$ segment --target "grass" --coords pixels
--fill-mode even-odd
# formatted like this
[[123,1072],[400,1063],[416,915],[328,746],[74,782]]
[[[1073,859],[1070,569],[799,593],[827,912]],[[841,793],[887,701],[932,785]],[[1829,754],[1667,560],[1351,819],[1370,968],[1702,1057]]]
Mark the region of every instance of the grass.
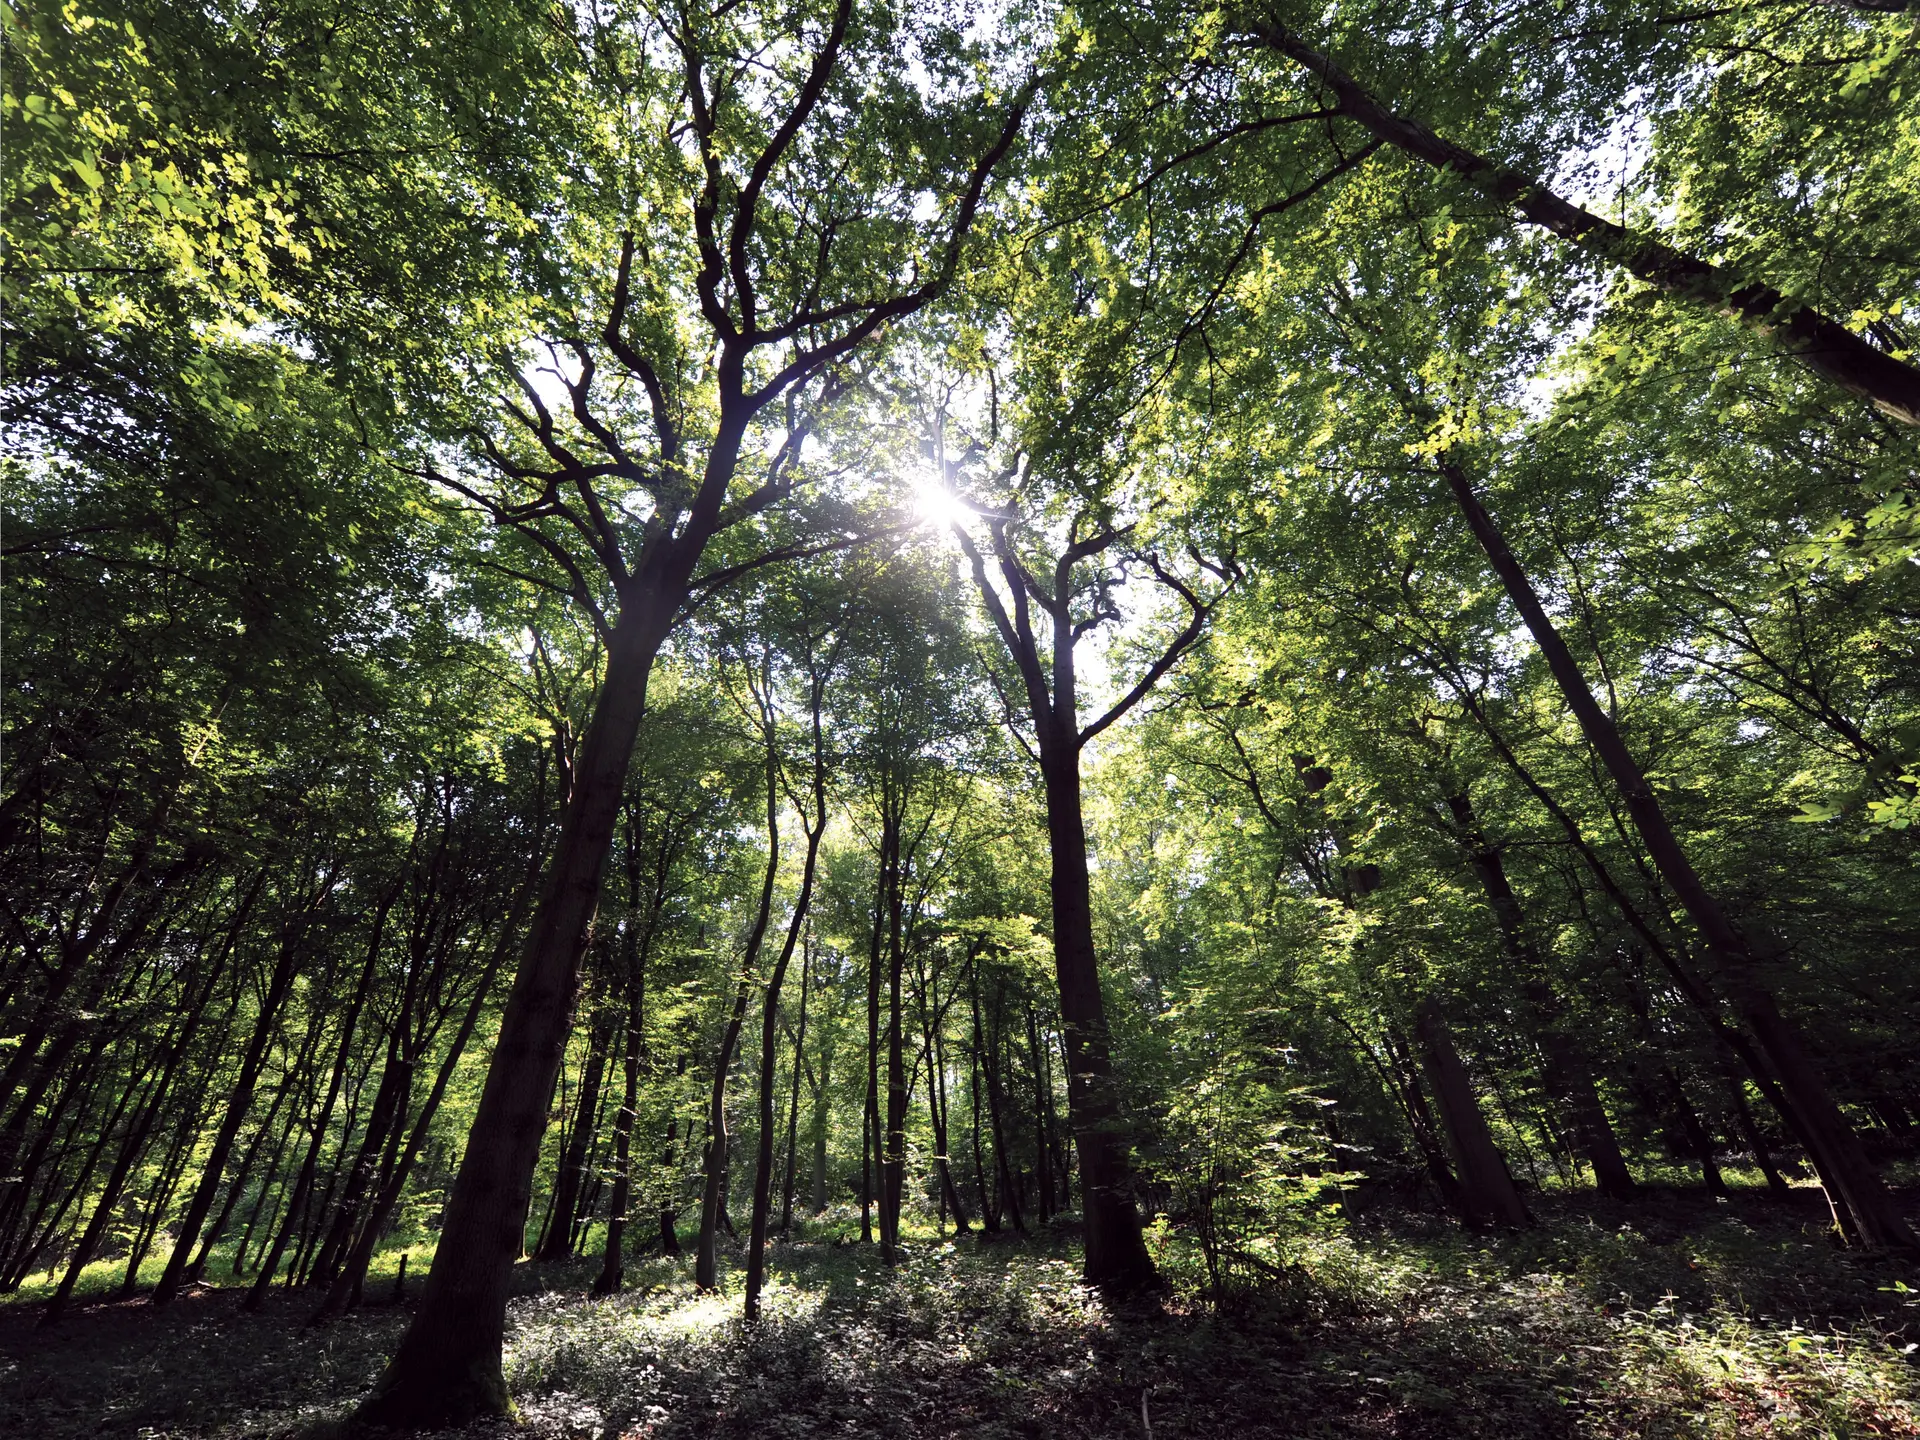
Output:
[[[1524,1234],[1479,1238],[1427,1216],[1392,1214],[1355,1229],[1307,1229],[1267,1242],[1254,1282],[1203,1298],[1197,1260],[1176,1234],[1160,1242],[1174,1290],[1162,1307],[1114,1308],[1079,1285],[1070,1234],[984,1243],[918,1232],[896,1270],[828,1225],[774,1252],[766,1318],[744,1327],[734,1270],[715,1296],[695,1293],[683,1262],[637,1261],[623,1296],[596,1302],[583,1294],[594,1265],[520,1268],[506,1364],[527,1432],[540,1437],[1002,1437],[1528,1437],[1920,1437],[1920,1275],[1895,1260],[1846,1254],[1824,1239],[1819,1214],[1744,1195],[1729,1207],[1678,1191],[1622,1206],[1578,1196],[1535,1197],[1544,1225]],[[406,1319],[404,1309],[374,1306],[322,1331],[303,1326],[312,1299],[280,1293],[264,1317],[237,1314],[238,1291],[202,1291],[157,1316],[140,1303],[80,1305],[52,1337],[31,1330],[37,1306],[0,1307],[0,1435],[205,1437],[271,1434],[340,1410],[371,1380]]]

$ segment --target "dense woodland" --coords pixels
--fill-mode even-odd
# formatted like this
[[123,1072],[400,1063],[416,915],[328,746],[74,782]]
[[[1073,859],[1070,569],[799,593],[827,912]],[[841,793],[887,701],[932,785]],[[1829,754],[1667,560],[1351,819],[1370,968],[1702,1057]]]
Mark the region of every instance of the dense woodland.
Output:
[[233,1434],[310,1423],[413,1430],[509,1415],[547,1434],[1914,1434],[1920,1242],[1920,360],[1920,27],[1904,0],[1641,3],[707,0],[9,3],[5,13],[5,739],[0,811],[0,1377],[18,1434]]

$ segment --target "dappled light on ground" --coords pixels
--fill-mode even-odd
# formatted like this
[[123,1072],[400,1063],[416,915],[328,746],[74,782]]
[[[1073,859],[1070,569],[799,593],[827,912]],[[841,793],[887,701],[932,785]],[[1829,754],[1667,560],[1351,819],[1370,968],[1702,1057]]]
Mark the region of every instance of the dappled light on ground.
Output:
[[[742,1323],[737,1270],[724,1272],[720,1294],[697,1293],[680,1261],[643,1261],[620,1297],[588,1299],[582,1267],[521,1266],[510,1319],[507,1370],[527,1434],[552,1440],[863,1436],[1266,1437],[1799,1437],[1920,1436],[1920,1278],[1903,1262],[1839,1251],[1822,1236],[1819,1215],[1743,1196],[1732,1207],[1679,1193],[1628,1205],[1541,1198],[1542,1229],[1478,1238],[1432,1216],[1402,1213],[1353,1231],[1301,1232],[1276,1243],[1272,1268],[1211,1298],[1185,1284],[1201,1272],[1176,1243],[1158,1257],[1181,1282],[1162,1302],[1111,1307],[1077,1281],[1077,1254],[1059,1235],[991,1244],[925,1238],[890,1272],[873,1249],[824,1235],[778,1249],[763,1321]],[[32,1306],[7,1309],[0,1433],[198,1438],[279,1435],[339,1411],[376,1373],[404,1312],[372,1307],[320,1331],[304,1326],[307,1307],[282,1300],[258,1322],[237,1314],[235,1292],[203,1292],[166,1316],[112,1303],[77,1310],[57,1347],[31,1334]]]

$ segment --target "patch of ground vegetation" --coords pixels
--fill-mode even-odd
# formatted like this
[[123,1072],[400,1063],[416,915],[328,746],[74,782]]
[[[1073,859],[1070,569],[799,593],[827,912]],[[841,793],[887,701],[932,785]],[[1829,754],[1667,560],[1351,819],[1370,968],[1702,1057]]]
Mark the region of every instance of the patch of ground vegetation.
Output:
[[[1920,1436],[1920,1281],[1911,1264],[1839,1250],[1822,1235],[1820,1215],[1748,1200],[1721,1207],[1672,1194],[1625,1206],[1540,1198],[1540,1229],[1479,1237],[1412,1213],[1295,1235],[1244,1255],[1217,1286],[1183,1238],[1162,1235],[1159,1260],[1175,1282],[1164,1303],[1112,1306],[1080,1285],[1070,1233],[988,1242],[921,1234],[894,1271],[839,1228],[820,1226],[778,1252],[766,1319],[751,1330],[740,1323],[738,1291],[699,1295],[685,1263],[655,1258],[636,1267],[623,1296],[589,1300],[586,1267],[523,1266],[509,1326],[508,1375],[532,1437],[963,1437],[1382,1436],[1779,1437]],[[38,1305],[0,1309],[0,1434],[37,1436],[222,1437],[284,1435],[339,1414],[369,1384],[402,1329],[405,1306],[370,1306],[324,1329],[306,1325],[312,1299],[278,1292],[262,1316],[239,1313],[239,1290],[203,1289],[161,1315],[135,1300],[80,1305],[55,1332],[37,1331]]]

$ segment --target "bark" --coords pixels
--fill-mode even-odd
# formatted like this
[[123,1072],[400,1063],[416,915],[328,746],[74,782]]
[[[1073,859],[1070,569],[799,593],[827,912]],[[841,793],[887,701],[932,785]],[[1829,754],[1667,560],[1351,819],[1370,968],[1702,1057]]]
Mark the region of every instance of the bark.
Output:
[[[929,1067],[928,1102],[936,1149],[936,1164],[942,1207],[953,1215],[957,1231],[963,1235],[969,1231],[970,1221],[954,1176],[950,1153],[951,1117],[946,1085],[946,1064],[942,1034],[947,1005],[929,1006],[923,992],[922,1011],[925,1044]],[[938,969],[933,972],[932,982],[937,982]]]
[[631,1167],[632,1139],[637,1101],[644,1018],[636,974],[627,976],[628,1012],[623,1026],[622,1073],[622,1099],[613,1123],[613,1180],[601,1269],[592,1286],[593,1295],[617,1294],[624,1279],[624,1232],[633,1192]]
[[815,879],[818,853],[828,820],[824,739],[821,723],[822,677],[816,674],[812,694],[813,744],[812,790],[814,809],[810,824],[803,815],[806,845],[800,883],[781,949],[767,979],[762,1000],[762,1042],[759,1068],[758,1127],[744,1303],[745,1320],[757,1321],[765,1275],[765,1250],[770,1212],[775,1126],[774,1090],[778,1057],[778,1006],[786,972],[805,929]]
[[811,1146],[813,1157],[811,1180],[811,1209],[816,1216],[826,1210],[828,1195],[828,1136],[830,1116],[832,1065],[835,1051],[833,1029],[823,1025],[822,1045],[813,1096],[813,1111],[810,1124]]
[[446,1207],[439,1243],[412,1323],[392,1360],[353,1419],[358,1425],[406,1428],[460,1423],[477,1415],[506,1413],[510,1403],[500,1364],[510,1270],[522,1251],[533,1178],[552,1092],[571,1021],[578,963],[597,901],[645,699],[651,664],[678,611],[684,580],[663,593],[636,585],[612,632],[602,686],[574,763],[573,786],[517,973],[508,996],[476,1116]]
[[385,1231],[452,1076],[470,1038],[484,1004],[516,935],[522,907],[517,902],[505,917],[502,935],[477,983],[468,1004],[406,1142],[387,1174],[342,1268],[314,1318],[315,1324],[333,1317],[359,1302],[361,1287],[379,1238]]
[[766,761],[766,824],[768,840],[768,858],[756,914],[746,945],[732,1007],[718,1049],[708,1108],[701,1221],[696,1250],[696,1287],[710,1291],[717,1288],[717,1231],[725,1220],[730,1139],[725,1110],[727,1080],[748,1004],[753,978],[770,919],[779,862],[779,792],[776,753],[769,742]]
[[778,1230],[783,1240],[791,1234],[793,1207],[797,1186],[798,1122],[803,1074],[805,1070],[805,1051],[811,971],[811,946],[802,950],[802,970],[798,1020],[793,1030],[793,1061],[790,1074],[789,1101],[784,1148],[785,1161],[782,1173],[781,1213]]
[[1465,1207],[1475,1223],[1524,1227],[1532,1222],[1481,1113],[1464,1066],[1452,1042],[1444,1014],[1435,998],[1429,995],[1418,1007],[1415,1027],[1425,1069],[1437,1103],[1462,1190]]
[[1027,1023],[1034,1084],[1036,1163],[1038,1187],[1039,1223],[1044,1226],[1051,1221],[1055,1209],[1055,1202],[1049,1141],[1051,1098],[1047,1085],[1037,1018],[1030,1000],[1026,1006]]
[[536,1259],[556,1263],[573,1258],[575,1221],[580,1208],[581,1195],[587,1179],[589,1155],[595,1139],[595,1121],[599,1111],[609,1037],[605,1023],[596,1023],[590,1028],[588,1052],[583,1070],[573,1125],[557,1169],[551,1215]]
[[1797,1028],[1786,1019],[1763,979],[1755,950],[1703,883],[1668,821],[1664,809],[1610,717],[1600,706],[1523,570],[1459,465],[1443,457],[1439,467],[1470,527],[1524,621],[1585,736],[1616,785],[1655,868],[1693,922],[1735,1006],[1770,1061],[1836,1211],[1866,1246],[1915,1250],[1920,1244],[1866,1156],[1857,1135],[1842,1113]]
[[1014,1231],[1024,1233],[1025,1226],[1011,1172],[1002,1113],[999,1053],[1001,1049],[1001,1036],[1004,1005],[1000,987],[996,986],[995,1023],[987,1036],[987,1057],[986,1074],[988,1101],[999,1197]]
[[983,1231],[997,1234],[1002,1227],[999,1208],[995,1201],[996,1191],[990,1190],[986,1177],[981,1140],[981,1062],[982,1030],[976,957],[970,954],[968,979],[972,1017],[971,1045],[969,1051],[971,1145],[976,1188],[981,1207]]
[[[1474,1217],[1465,1191],[1448,1160],[1447,1151],[1420,1084],[1418,1069],[1403,1038],[1390,1023],[1384,1031],[1384,1043],[1393,1067],[1389,1070],[1382,1066],[1382,1076],[1406,1113],[1412,1136],[1441,1201],[1462,1220],[1472,1224]],[[1364,1055],[1372,1053],[1356,1033],[1353,1040]]]
[[1682,1082],[1671,1066],[1663,1066],[1660,1072],[1674,1115],[1688,1148],[1701,1165],[1704,1187],[1716,1198],[1727,1198],[1730,1193],[1717,1163],[1712,1137],[1692,1103]]
[[187,1264],[219,1185],[231,1149],[252,1102],[253,1091],[297,970],[310,920],[335,885],[331,879],[309,903],[294,930],[283,939],[280,956],[271,975],[220,1126],[166,1266],[151,1299],[156,1308],[170,1302],[186,1279]]
[[886,1107],[881,1179],[880,1235],[883,1264],[897,1263],[905,1174],[905,1128],[907,1113],[907,1088],[904,1068],[902,986],[904,957],[900,929],[902,870],[898,830],[896,826],[894,853],[881,864],[881,885],[888,928],[884,950],[887,959],[886,1082]]
[[[1006,521],[993,522],[994,555],[1013,601],[1011,614],[987,576],[983,556],[963,529],[955,528],[983,603],[1022,678],[1043,783],[1050,854],[1050,891],[1056,972],[1065,1042],[1070,1117],[1080,1160],[1085,1239],[1084,1274],[1087,1281],[1118,1294],[1156,1287],[1160,1281],[1146,1248],[1134,1199],[1130,1141],[1115,1080],[1094,942],[1079,759],[1085,743],[1136,704],[1200,636],[1210,610],[1183,588],[1181,594],[1193,613],[1190,622],[1124,697],[1102,717],[1083,729],[1078,718],[1074,661],[1075,623],[1071,609],[1075,567],[1120,542],[1121,533],[1102,529],[1069,544],[1056,560],[1050,587],[1042,585],[1018,562],[1008,538]],[[1050,663],[1044,663],[1030,613],[1036,604],[1047,614],[1052,640]]]
[[1572,1117],[1579,1149],[1593,1169],[1599,1191],[1612,1199],[1630,1198],[1636,1188],[1597,1090],[1591,1058],[1564,1021],[1564,1009],[1549,980],[1546,967],[1505,870],[1502,853],[1485,835],[1466,790],[1448,792],[1446,799],[1501,936],[1502,945],[1520,983],[1542,1037],[1543,1074],[1547,1087]]
[[1525,221],[1545,229],[1606,264],[1618,266],[1679,301],[1724,315],[1770,339],[1782,352],[1903,424],[1920,426],[1920,369],[1878,348],[1812,306],[1795,303],[1778,291],[1627,229],[1567,201],[1537,180],[1436,135],[1422,123],[1394,112],[1301,37],[1275,22],[1252,22],[1247,29],[1260,40],[1314,72],[1334,94],[1339,110],[1380,139],[1427,165],[1453,173]]
[[250,1313],[260,1310],[283,1255],[311,1195],[334,1106],[349,1066],[358,1020],[371,990],[387,918],[401,890],[398,882],[382,895],[375,912],[366,955],[361,971],[342,1018],[340,1038],[327,1092],[311,1124],[310,1140],[282,1221],[242,1307]]

